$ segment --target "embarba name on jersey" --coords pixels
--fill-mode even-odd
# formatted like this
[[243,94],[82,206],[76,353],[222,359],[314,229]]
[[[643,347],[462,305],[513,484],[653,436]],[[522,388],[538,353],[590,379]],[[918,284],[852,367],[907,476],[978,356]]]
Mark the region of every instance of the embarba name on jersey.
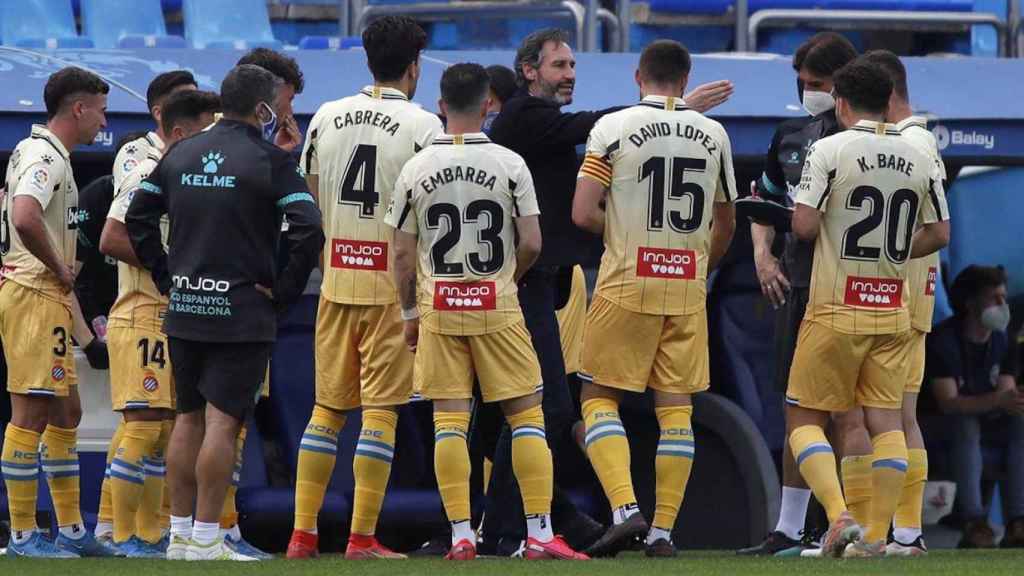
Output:
[[445,168],[438,171],[427,180],[425,178],[420,184],[425,194],[430,194],[436,190],[440,185],[447,185],[459,181],[473,183],[493,191],[496,184],[496,177],[488,174],[485,170],[468,166],[457,166]]

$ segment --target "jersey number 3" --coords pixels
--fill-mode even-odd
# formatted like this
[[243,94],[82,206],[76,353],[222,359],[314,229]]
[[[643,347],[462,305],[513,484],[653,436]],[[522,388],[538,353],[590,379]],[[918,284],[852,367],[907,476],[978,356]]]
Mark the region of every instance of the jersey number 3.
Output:
[[[700,228],[703,218],[705,199],[705,190],[696,182],[685,182],[686,171],[705,172],[707,163],[705,159],[676,157],[668,158],[655,156],[650,158],[641,165],[638,176],[639,183],[649,179],[648,229],[654,231],[662,231],[666,217],[672,230],[682,233],[691,233]],[[690,204],[689,216],[684,217],[681,210],[665,210],[666,198],[673,201],[689,198]],[[666,173],[670,174],[669,186],[666,186]]]

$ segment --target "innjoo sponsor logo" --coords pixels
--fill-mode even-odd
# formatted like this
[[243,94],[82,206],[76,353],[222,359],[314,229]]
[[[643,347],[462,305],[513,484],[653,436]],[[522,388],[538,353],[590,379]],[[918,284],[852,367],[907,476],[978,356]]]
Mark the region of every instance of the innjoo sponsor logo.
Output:
[[386,271],[388,267],[388,246],[386,242],[363,241],[342,239],[332,239],[331,265],[335,268],[377,271]]
[[853,306],[881,309],[894,309],[902,306],[903,279],[876,278],[849,276],[846,283],[845,304]]
[[696,252],[688,249],[667,249],[638,247],[637,262],[636,276],[641,277],[648,277],[691,280],[696,278]]
[[440,281],[435,283],[434,306],[435,310],[454,311],[477,311],[494,310],[496,306],[496,288],[494,282],[489,281],[466,283],[446,282]]
[[934,267],[929,267],[928,272],[927,279],[925,287],[925,295],[934,296],[937,279],[937,268],[933,266]]

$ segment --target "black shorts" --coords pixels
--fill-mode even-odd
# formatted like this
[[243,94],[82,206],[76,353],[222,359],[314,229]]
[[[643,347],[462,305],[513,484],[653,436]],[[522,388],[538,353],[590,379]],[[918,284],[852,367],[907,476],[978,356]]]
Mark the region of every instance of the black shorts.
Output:
[[790,369],[795,352],[799,331],[809,298],[809,289],[793,287],[787,295],[786,304],[776,312],[775,327],[775,381],[776,389],[783,393],[787,390]]
[[189,413],[204,408],[208,402],[221,411],[243,421],[252,413],[262,386],[272,346],[270,342],[222,343],[202,342],[169,337],[168,342],[176,388],[177,408],[178,413]]

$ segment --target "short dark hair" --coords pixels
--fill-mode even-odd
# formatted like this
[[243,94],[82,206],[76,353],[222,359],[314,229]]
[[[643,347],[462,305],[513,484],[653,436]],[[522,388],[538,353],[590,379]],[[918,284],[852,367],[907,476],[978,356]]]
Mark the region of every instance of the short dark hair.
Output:
[[495,64],[486,68],[489,77],[491,90],[493,90],[499,101],[502,103],[513,97],[518,89],[515,72],[506,66]]
[[191,72],[186,70],[177,70],[163,73],[155,77],[149,84],[146,95],[147,105],[148,109],[151,110],[162,103],[164,99],[172,93],[178,87],[190,85],[199,86]]
[[212,114],[220,111],[221,107],[220,95],[212,92],[195,90],[179,92],[171,95],[165,102],[161,119],[161,129],[167,135],[177,126],[187,121],[195,121],[204,114],[208,113]]
[[447,68],[442,76],[440,86],[442,99],[449,109],[449,113],[472,112],[474,107],[478,106],[486,99],[490,83],[486,69],[475,63],[459,63]]
[[843,67],[833,75],[834,89],[836,96],[846,99],[855,110],[873,114],[884,114],[888,107],[888,103],[892,92],[893,84],[887,72],[880,67],[861,57]]
[[77,67],[70,66],[57,71],[49,77],[44,89],[44,98],[48,119],[52,118],[59,113],[62,108],[77,95],[86,94],[91,95],[108,94],[110,87],[104,80],[94,73]]
[[282,82],[280,78],[259,66],[247,64],[237,66],[230,71],[222,82],[220,95],[222,108],[225,114],[241,117],[247,117],[254,114],[259,103],[264,101],[271,106],[274,99],[276,88]]
[[689,75],[691,68],[691,59],[688,50],[679,42],[672,40],[658,40],[648,45],[641,53],[639,64],[640,76],[649,82],[661,85],[678,82]]
[[258,66],[270,72],[279,78],[285,83],[293,87],[296,93],[302,93],[304,88],[304,76],[295,59],[271,49],[260,47],[252,50],[241,58],[236,65],[250,64]]
[[813,74],[823,77],[831,77],[841,68],[858,57],[857,50],[847,38],[835,32],[820,32],[809,39],[800,46],[794,54],[792,63],[794,71],[798,72],[803,68],[807,68]]
[[559,28],[545,28],[532,33],[523,40],[517,51],[514,63],[514,68],[518,84],[525,87],[528,82],[522,70],[523,64],[528,64],[534,68],[540,68],[543,49],[546,44],[553,42],[558,45],[567,44],[569,39],[567,33]]
[[967,303],[984,289],[995,288],[1007,284],[1008,277],[1004,268],[1000,266],[969,265],[960,272],[954,280],[950,290],[950,303],[956,315],[961,316],[967,313]]
[[418,60],[421,51],[427,46],[427,36],[423,29],[411,18],[403,16],[386,16],[372,21],[362,34],[362,42],[367,55],[368,68],[376,81],[383,82],[391,82],[400,79],[409,67]]
[[907,83],[907,75],[905,67],[897,55],[888,50],[872,50],[862,56],[869,62],[881,68],[888,73],[893,84],[893,90],[899,97],[905,101],[909,101],[909,95]]

